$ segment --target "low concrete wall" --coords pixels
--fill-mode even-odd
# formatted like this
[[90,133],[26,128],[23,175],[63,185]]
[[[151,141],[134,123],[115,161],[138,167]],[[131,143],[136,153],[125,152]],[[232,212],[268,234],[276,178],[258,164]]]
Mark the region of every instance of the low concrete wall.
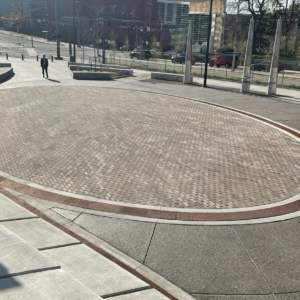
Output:
[[[126,66],[122,66],[106,64],[101,64],[97,63],[96,66],[98,69],[101,65],[104,68],[122,69],[131,70],[131,68]],[[68,62],[68,66],[70,67],[71,66],[78,66],[91,67],[91,64],[88,64]],[[94,69],[95,64],[93,63],[92,65]]]
[[73,74],[73,79],[82,80],[112,80],[112,74],[108,72],[103,72],[99,73],[95,72],[86,72],[74,71]]
[[4,68],[2,67],[7,68],[11,68],[11,63],[0,63],[0,68]]
[[0,71],[0,83],[2,83],[6,81],[12,77],[14,75],[13,68],[7,68],[7,70],[2,70],[5,72],[1,72],[1,68]]
[[183,82],[184,75],[178,74],[167,73],[157,72],[151,72],[151,79],[165,80],[172,81]]
[[[120,76],[133,76],[133,70],[129,69],[124,69],[105,67],[105,65],[104,64],[103,67],[99,67],[95,68],[93,66],[92,70],[101,71],[112,72],[116,72],[120,73]],[[90,68],[90,65],[70,65],[69,67],[71,71],[75,71],[73,70],[79,71],[86,70]]]

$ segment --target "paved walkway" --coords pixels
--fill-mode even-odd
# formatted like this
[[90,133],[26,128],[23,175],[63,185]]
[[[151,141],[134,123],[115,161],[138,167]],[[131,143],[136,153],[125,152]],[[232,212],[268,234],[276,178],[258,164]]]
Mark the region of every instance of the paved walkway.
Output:
[[[105,249],[113,257],[119,257],[124,265],[151,280],[146,287],[159,285],[168,298],[189,299],[188,293],[199,299],[299,299],[300,272],[296,267],[299,259],[298,227],[299,205],[299,133],[291,128],[300,129],[300,104],[297,91],[280,89],[279,93],[286,92],[285,98],[244,95],[235,92],[236,84],[209,80],[215,87],[204,89],[196,85],[186,86],[181,84],[149,80],[149,72],[135,71],[136,77],[107,82],[85,82],[73,81],[64,61],[50,64],[50,80],[43,79],[38,62],[30,61],[12,61],[16,76],[12,80],[0,86],[2,119],[0,183],[5,203],[11,200],[36,213],[45,220],[52,222],[81,243],[97,246],[100,253]],[[184,214],[191,216],[195,209],[208,212],[201,222],[174,221]],[[222,108],[180,98],[180,96],[238,109],[256,116],[250,117]],[[213,216],[221,222],[207,222],[207,215]],[[65,255],[71,252],[67,249],[75,249],[79,245],[68,245]],[[225,213],[236,216],[229,223]],[[64,269],[68,264],[63,261],[57,263]],[[140,209],[149,212],[141,218]],[[256,120],[257,115],[271,120]],[[98,297],[108,295],[101,291],[97,293]],[[87,255],[78,250],[80,258]],[[187,294],[175,287],[172,283],[184,290]],[[265,215],[268,210],[276,213]],[[138,299],[148,299],[140,295]],[[154,91],[161,94],[146,93]],[[226,84],[227,91],[222,88]]]

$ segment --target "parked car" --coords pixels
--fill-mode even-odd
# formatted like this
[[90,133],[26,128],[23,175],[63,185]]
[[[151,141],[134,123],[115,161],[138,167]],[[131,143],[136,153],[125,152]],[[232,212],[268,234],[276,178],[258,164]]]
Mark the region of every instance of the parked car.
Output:
[[[185,63],[186,53],[179,53],[181,54],[177,54],[177,55],[172,57],[171,61],[174,63],[178,62],[182,64],[184,64]],[[192,57],[192,64],[194,65],[196,61],[195,57]]]
[[[251,67],[252,70],[261,71],[267,71],[269,72],[270,70],[271,62],[265,61],[263,61],[257,64],[252,64]],[[284,66],[283,65],[279,63],[278,68],[278,72],[282,71],[284,70]]]
[[177,54],[174,52],[176,51],[170,50],[169,51],[163,52],[162,57],[164,59],[170,59]]
[[159,49],[151,49],[150,52],[152,57],[161,58],[162,58],[163,54],[163,52]]
[[120,46],[120,51],[133,51],[134,50],[134,46],[130,45],[125,45],[121,47]]
[[[225,55],[220,55],[216,58],[212,58],[209,62],[209,66],[212,67],[215,65],[218,67],[219,67],[224,64],[225,68],[230,68],[232,65],[233,59],[233,55],[223,54]],[[234,68],[236,68],[238,65],[239,61],[238,56],[235,56],[235,64]]]
[[151,58],[151,54],[149,50],[141,50],[137,49],[139,50],[133,50],[130,54],[130,58],[133,59],[135,57],[139,59],[145,59],[149,60]]

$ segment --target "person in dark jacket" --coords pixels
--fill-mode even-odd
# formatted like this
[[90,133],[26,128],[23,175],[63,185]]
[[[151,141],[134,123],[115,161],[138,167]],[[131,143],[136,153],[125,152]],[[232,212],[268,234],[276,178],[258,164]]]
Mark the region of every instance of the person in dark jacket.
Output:
[[40,62],[41,64],[43,76],[44,78],[44,72],[46,72],[47,79],[48,77],[48,60],[44,54],[43,57]]

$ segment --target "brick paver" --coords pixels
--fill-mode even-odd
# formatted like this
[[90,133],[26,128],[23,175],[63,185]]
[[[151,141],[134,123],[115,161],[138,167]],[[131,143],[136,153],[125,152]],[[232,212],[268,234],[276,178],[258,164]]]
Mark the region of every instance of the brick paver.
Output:
[[16,177],[60,190],[99,198],[136,204],[156,205],[185,208],[227,208],[246,207],[277,202],[300,193],[300,146],[299,142],[277,129],[263,123],[230,111],[175,97],[123,90],[91,87],[42,87],[38,88],[23,88],[7,91],[1,91],[0,110],[1,117],[0,130],[0,170]]

